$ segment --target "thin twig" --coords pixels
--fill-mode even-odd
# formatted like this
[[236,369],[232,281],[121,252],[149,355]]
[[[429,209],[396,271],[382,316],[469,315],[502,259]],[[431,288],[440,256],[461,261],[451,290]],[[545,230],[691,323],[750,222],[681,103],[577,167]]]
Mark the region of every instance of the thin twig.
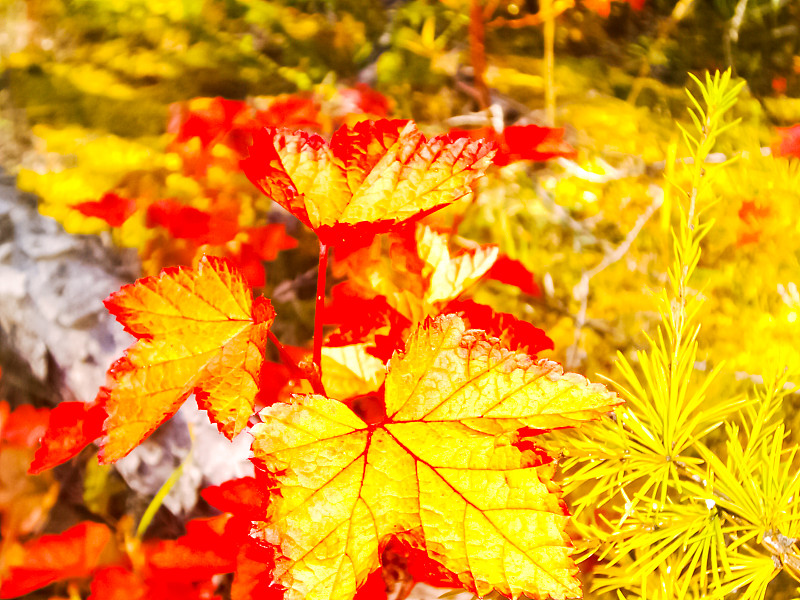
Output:
[[580,307],[575,319],[575,335],[573,344],[567,349],[566,358],[567,368],[574,369],[580,362],[578,358],[579,346],[583,331],[587,321],[586,316],[588,305],[589,287],[591,279],[610,266],[623,258],[630,248],[645,224],[661,205],[664,196],[659,195],[655,197],[653,201],[638,218],[623,242],[610,252],[606,253],[601,261],[593,268],[583,272],[580,281],[573,289],[573,297],[580,302]]

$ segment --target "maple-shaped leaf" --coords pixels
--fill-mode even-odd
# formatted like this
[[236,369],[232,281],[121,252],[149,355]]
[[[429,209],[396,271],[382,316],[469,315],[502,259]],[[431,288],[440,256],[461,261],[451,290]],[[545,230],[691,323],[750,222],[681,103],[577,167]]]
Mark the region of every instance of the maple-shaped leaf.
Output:
[[74,402],[63,402],[50,411],[50,417],[47,429],[40,441],[40,446],[37,450],[29,469],[29,473],[36,474],[65,462],[76,455],[85,447],[99,437],[102,433],[103,424],[107,416],[104,406],[98,403],[90,405],[79,401]]
[[109,391],[105,406],[107,414],[100,457],[103,462],[112,462],[127,454],[163,422],[174,414],[191,393],[195,393],[199,405],[229,438],[238,434],[254,411],[254,399],[258,389],[258,376],[264,357],[267,333],[275,314],[270,302],[262,297],[255,300],[243,276],[224,259],[204,256],[195,270],[181,267],[165,269],[159,277],[148,277],[123,287],[105,301],[107,308],[138,340],[109,371]]
[[319,395],[299,395],[289,404],[276,404],[261,412],[263,422],[254,428],[254,462],[277,480],[266,517],[259,527],[261,537],[278,548],[274,577],[286,590],[286,600],[350,600],[379,564],[380,549],[396,536],[456,575],[464,587],[483,597],[494,589],[509,597],[560,598],[580,596],[570,541],[565,532],[568,515],[552,477],[555,466],[542,452],[516,446],[519,428],[566,428],[601,415],[620,402],[616,395],[578,375],[564,372],[558,364],[507,350],[495,339],[478,330],[467,330],[460,316],[446,315],[427,321],[410,338],[405,352],[391,359],[385,383],[385,420],[369,426],[342,403]]
[[13,557],[7,574],[0,583],[0,599],[12,598],[23,595],[62,579],[87,576],[99,565],[102,552],[113,536],[106,525],[87,521],[78,524],[57,535],[45,535],[26,543],[17,557]]
[[363,121],[352,127],[344,126],[336,131],[329,144],[318,135],[284,129],[266,129],[256,132],[249,157],[242,162],[242,168],[250,180],[269,198],[279,203],[316,232],[322,243],[333,244],[369,237],[389,230],[395,226],[430,213],[470,193],[470,184],[483,174],[494,153],[490,143],[440,136],[427,140],[412,122],[399,120]]

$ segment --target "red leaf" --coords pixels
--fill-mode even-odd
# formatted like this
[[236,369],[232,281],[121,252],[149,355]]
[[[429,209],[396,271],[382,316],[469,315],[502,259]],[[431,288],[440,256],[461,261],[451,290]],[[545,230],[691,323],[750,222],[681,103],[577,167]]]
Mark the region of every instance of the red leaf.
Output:
[[50,412],[49,426],[41,439],[41,445],[37,450],[28,472],[32,474],[36,474],[65,462],[76,455],[85,447],[101,435],[103,423],[107,416],[104,407],[100,404],[88,405],[82,402],[63,402]]
[[534,274],[527,269],[519,260],[512,259],[505,255],[500,255],[487,273],[487,278],[517,287],[524,293],[537,297],[541,297],[541,290],[536,282]]
[[[263,287],[266,283],[266,279],[263,261],[271,261],[277,258],[279,250],[291,249],[297,246],[297,240],[287,235],[283,224],[274,224],[260,227],[249,228],[228,245],[230,256],[233,261],[252,287]],[[239,238],[244,238],[240,243]]]
[[528,322],[523,321],[508,313],[496,312],[489,306],[479,304],[471,300],[455,301],[448,304],[443,313],[459,313],[465,318],[471,328],[484,330],[489,334],[499,338],[512,349],[534,355],[544,350],[551,350],[555,347],[553,341],[540,329]]
[[576,153],[575,149],[563,140],[564,128],[551,128],[534,125],[526,125],[524,126],[511,126],[504,129],[503,136],[507,153],[499,152],[500,161],[495,157],[495,164],[502,165],[504,160],[511,162],[517,160],[545,161],[559,157],[574,157]]
[[210,579],[214,574],[234,572],[239,544],[246,538],[249,531],[249,523],[243,521],[237,522],[229,515],[221,515],[213,518],[192,520],[187,525],[187,534],[175,540],[163,540],[152,543],[145,544],[142,549],[146,557],[148,579],[176,582],[194,582]]
[[171,236],[178,239],[189,239],[196,240],[200,243],[208,237],[211,230],[210,224],[211,218],[208,213],[186,205],[174,200],[167,199],[154,202],[148,207],[146,223],[148,227],[161,226],[168,230]]
[[112,227],[121,227],[124,223],[137,210],[137,205],[135,200],[122,197],[112,192],[108,192],[102,196],[100,200],[96,201],[87,201],[72,205],[70,206],[87,216],[100,218],[104,220]]
[[359,588],[353,600],[388,600],[388,595],[385,582],[383,578],[382,571],[379,569],[369,575],[366,581],[361,588]]
[[202,497],[211,505],[221,511],[231,513],[238,517],[248,520],[257,520],[262,518],[267,508],[269,493],[259,485],[258,479],[251,477],[244,477],[226,482],[220,485],[208,487],[201,491]]
[[98,566],[102,552],[112,537],[111,531],[103,524],[86,521],[72,527],[60,534],[43,536],[25,544],[21,563],[11,565],[6,579],[0,587],[0,598],[12,598],[26,594],[62,579],[86,577]]
[[160,579],[146,578],[119,565],[99,570],[93,578],[89,600],[222,600],[213,593],[216,587],[212,582],[206,581],[198,583],[176,582]]
[[327,305],[323,314],[326,324],[340,324],[340,329],[329,337],[327,345],[334,346],[342,346],[369,340],[371,335],[378,331],[388,327],[389,331],[397,334],[392,350],[402,346],[402,332],[411,325],[410,321],[389,305],[385,296],[379,295],[369,298],[364,297],[347,281],[333,287],[331,291],[331,303]]
[[194,137],[199,138],[204,148],[210,145],[214,140],[228,132],[231,128],[237,115],[247,110],[247,104],[241,101],[226,100],[220,97],[214,98],[196,98],[187,103],[176,103],[170,106],[170,119],[168,125],[168,132],[175,134],[177,142],[184,142]]
[[385,96],[362,82],[357,84],[352,88],[343,89],[340,93],[343,98],[353,105],[356,110],[350,112],[360,112],[371,116],[375,118],[385,118],[389,116],[391,105],[390,100]]
[[297,247],[298,243],[296,239],[288,235],[283,224],[272,224],[264,226],[245,229],[247,236],[247,243],[261,260],[268,261],[276,260],[279,251]]
[[265,360],[259,373],[259,389],[255,401],[256,409],[259,410],[265,406],[269,406],[286,398],[282,393],[291,380],[293,375],[292,370],[287,366],[283,364]]
[[149,597],[148,588],[143,579],[136,574],[120,566],[113,566],[99,570],[92,580],[89,600],[144,600]]
[[575,149],[563,140],[564,128],[551,128],[534,125],[522,125],[520,126],[510,126],[504,129],[502,133],[497,133],[493,128],[487,127],[470,130],[451,129],[450,135],[456,138],[466,138],[474,140],[483,139],[495,142],[499,148],[492,162],[500,167],[519,160],[545,161],[558,157],[574,157],[576,153]]
[[288,127],[318,130],[323,126],[320,120],[319,109],[313,99],[292,95],[282,95],[274,98],[266,110],[260,110],[255,113],[255,119],[260,127]]
[[274,584],[272,573],[274,569],[274,555],[271,549],[261,546],[250,538],[242,545],[237,560],[237,566],[231,590],[231,600],[282,600],[284,596],[283,590]]

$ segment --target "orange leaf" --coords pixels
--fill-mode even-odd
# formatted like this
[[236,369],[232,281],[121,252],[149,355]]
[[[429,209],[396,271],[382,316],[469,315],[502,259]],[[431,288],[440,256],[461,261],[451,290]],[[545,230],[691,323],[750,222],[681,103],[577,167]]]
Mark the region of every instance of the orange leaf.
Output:
[[379,564],[380,550],[395,536],[455,574],[463,586],[483,597],[494,589],[514,599],[523,593],[533,598],[580,596],[570,541],[565,532],[568,516],[558,488],[551,480],[555,467],[541,452],[517,446],[519,429],[569,427],[598,417],[620,402],[616,395],[572,372],[565,375],[558,364],[510,351],[480,330],[467,330],[460,316],[446,315],[429,321],[410,338],[405,353],[393,356],[385,382],[386,419],[370,427],[340,402],[318,395],[296,395],[291,404],[276,404],[262,411],[263,422],[254,428],[254,461],[277,480],[265,521],[260,524],[261,537],[279,549],[273,577],[287,589],[286,600],[350,600]]
[[45,408],[38,409],[31,405],[24,404],[11,411],[8,402],[3,399],[0,403],[0,441],[6,444],[19,447],[32,448],[36,446],[46,430],[50,411]]
[[103,524],[86,521],[72,527],[60,534],[42,536],[24,545],[20,559],[12,562],[7,576],[0,585],[0,598],[11,598],[22,595],[63,579],[88,576],[98,565],[103,550],[112,538],[111,531]]
[[256,132],[249,158],[242,161],[242,167],[248,177],[265,195],[279,203],[315,231],[323,243],[332,244],[363,238],[388,231],[397,225],[430,213],[470,193],[470,184],[483,174],[493,155],[493,149],[485,142],[439,136],[427,141],[412,122],[396,120],[363,121],[352,127],[345,126],[336,131],[329,145],[318,135],[286,130],[267,129]]
[[101,455],[102,462],[112,462],[124,456],[176,412],[190,394],[195,393],[199,404],[227,437],[232,438],[243,428],[254,411],[254,399],[258,389],[258,375],[263,362],[267,333],[276,313],[267,299],[259,298],[254,301],[246,280],[225,259],[203,256],[196,270],[181,267],[165,269],[158,278],[149,276],[123,288],[106,299],[105,304],[127,330],[139,339],[109,371],[109,394],[104,406],[109,416],[105,423]]

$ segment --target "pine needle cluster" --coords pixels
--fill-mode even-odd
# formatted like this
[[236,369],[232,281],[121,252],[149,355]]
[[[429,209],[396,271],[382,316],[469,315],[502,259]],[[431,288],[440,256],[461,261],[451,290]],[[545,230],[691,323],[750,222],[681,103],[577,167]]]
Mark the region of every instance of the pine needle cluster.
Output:
[[698,272],[702,243],[714,224],[706,212],[717,201],[712,182],[731,161],[711,165],[708,160],[720,135],[738,123],[724,118],[736,102],[743,83],[733,84],[729,72],[694,80],[700,91],[699,97],[689,92],[692,127],[680,127],[689,158],[668,167],[668,199],[678,218],[672,228],[672,256],[665,288],[656,296],[662,323],[646,349],[630,359],[620,352],[617,363],[621,377],[615,384],[626,403],[600,425],[572,434],[555,434],[557,445],[566,448],[562,462],[566,489],[573,514],[583,572],[589,574],[587,596],[596,597],[606,593],[629,599],[719,598],[764,599],[767,594],[796,588],[800,598],[800,461],[797,445],[790,445],[780,413],[782,400],[793,391],[787,382],[798,378],[778,364],[772,373],[763,373],[763,383],[747,394],[730,397],[713,385],[725,366],[721,362],[707,372],[696,369],[703,285]]

